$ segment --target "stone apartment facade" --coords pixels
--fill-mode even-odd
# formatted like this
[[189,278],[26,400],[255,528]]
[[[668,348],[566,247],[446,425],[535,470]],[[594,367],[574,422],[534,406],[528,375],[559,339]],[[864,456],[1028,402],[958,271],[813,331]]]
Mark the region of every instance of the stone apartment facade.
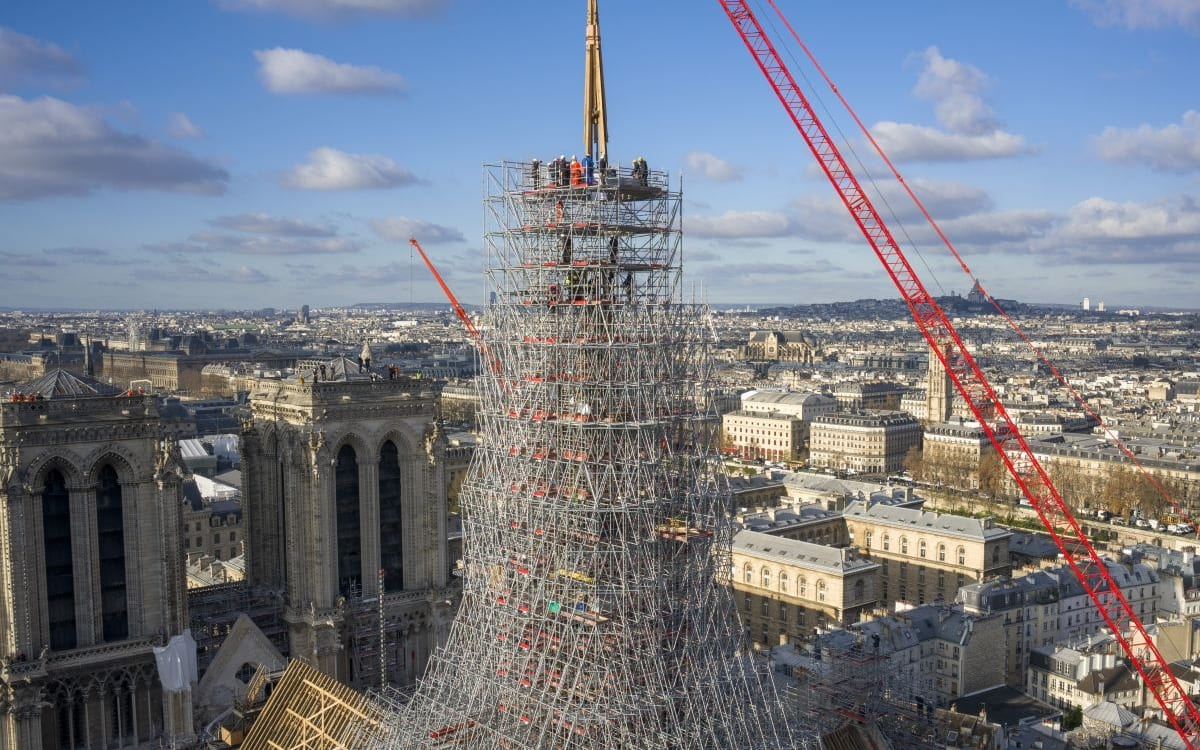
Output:
[[[1103,621],[1071,570],[1065,566],[1027,572],[1020,576],[1000,578],[963,586],[958,597],[968,613],[997,614],[1003,617],[1006,645],[1004,659],[1007,685],[1019,688],[1025,684],[1030,655],[1036,648],[1048,648],[1059,642],[1080,642],[1095,636],[1104,626]],[[1145,625],[1154,623],[1159,601],[1167,592],[1156,571],[1144,563],[1122,563],[1106,560],[1109,572]]]
[[847,625],[855,622],[876,606],[879,564],[861,556],[855,550],[793,540],[744,529],[734,536],[732,554],[732,580],[736,598],[750,641],[763,648],[804,639],[818,626]]
[[919,422],[910,415],[896,411],[859,411],[861,412],[829,414],[815,417],[810,430],[810,465],[817,467],[852,470],[862,473],[886,473],[902,471],[908,450],[921,445],[922,430]]
[[890,606],[898,602],[920,605],[936,602],[953,602],[960,586],[994,576],[1008,574],[1011,570],[1008,543],[1011,532],[992,523],[990,518],[976,519],[879,504],[872,505],[856,502],[847,506],[843,516],[851,540],[863,553],[881,564],[879,600],[881,606]]
[[924,431],[922,461],[924,474],[927,481],[946,483],[962,489],[978,489],[980,485],[980,468],[985,456],[995,455],[995,449],[984,429],[974,422],[944,422],[927,426]]

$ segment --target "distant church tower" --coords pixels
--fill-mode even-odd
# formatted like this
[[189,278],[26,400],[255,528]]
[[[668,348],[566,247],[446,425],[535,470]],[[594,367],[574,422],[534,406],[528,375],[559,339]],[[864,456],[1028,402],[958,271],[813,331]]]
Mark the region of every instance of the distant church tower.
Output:
[[954,397],[954,388],[953,383],[948,372],[931,346],[928,353],[927,381],[926,419],[928,423],[935,424],[949,421],[953,415]]
[[248,586],[261,591],[285,592],[290,657],[304,659],[323,672],[358,688],[378,687],[380,666],[379,586],[384,588],[384,655],[389,683],[410,684],[420,675],[452,613],[446,540],[445,444],[436,415],[437,392],[432,381],[361,370],[358,361],[340,357],[331,361],[299,362],[295,381],[261,380],[250,398],[252,416],[244,427],[242,447],[245,501],[249,538],[247,568]]
[[0,750],[55,750],[59,748],[158,747],[193,741],[190,686],[166,693],[160,681],[153,649],[187,626],[180,518],[181,474],[177,448],[152,396],[123,392],[92,379],[57,370],[15,387],[0,406],[0,660]]

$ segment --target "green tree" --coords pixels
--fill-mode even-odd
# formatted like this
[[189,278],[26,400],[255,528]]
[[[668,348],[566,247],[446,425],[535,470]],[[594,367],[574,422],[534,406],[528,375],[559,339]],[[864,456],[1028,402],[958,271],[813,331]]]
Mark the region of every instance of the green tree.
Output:
[[1062,725],[1063,731],[1070,731],[1077,728],[1082,725],[1083,714],[1082,707],[1077,705],[1063,712]]

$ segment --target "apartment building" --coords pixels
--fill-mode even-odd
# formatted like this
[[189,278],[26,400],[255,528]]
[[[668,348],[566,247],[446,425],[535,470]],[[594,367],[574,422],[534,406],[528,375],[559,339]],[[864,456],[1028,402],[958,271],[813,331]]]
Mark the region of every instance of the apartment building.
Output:
[[985,456],[995,455],[995,448],[980,423],[960,420],[930,425],[924,430],[923,443],[922,471],[927,481],[946,483],[964,489],[979,489],[981,466]]
[[773,461],[793,461],[806,444],[809,430],[809,422],[784,414],[742,411],[723,414],[722,419],[723,450],[732,451],[745,458],[760,458]]
[[815,627],[852,624],[876,606],[879,564],[859,554],[856,550],[788,539],[744,529],[734,536],[732,552],[732,578],[735,594],[749,638],[757,646],[767,648],[781,643],[796,642],[811,634]]
[[994,524],[991,518],[977,519],[880,504],[868,506],[864,503],[856,502],[848,505],[843,515],[850,539],[862,552],[882,564],[879,601],[882,606],[890,606],[897,602],[920,605],[929,603],[954,601],[958,591],[964,584],[1011,572],[1011,564],[1008,547],[1011,532]]
[[897,472],[903,469],[905,457],[909,450],[921,446],[922,430],[919,422],[910,415],[897,411],[858,411],[823,415],[814,418],[810,431],[810,464],[817,467],[851,470],[861,473],[884,473]]

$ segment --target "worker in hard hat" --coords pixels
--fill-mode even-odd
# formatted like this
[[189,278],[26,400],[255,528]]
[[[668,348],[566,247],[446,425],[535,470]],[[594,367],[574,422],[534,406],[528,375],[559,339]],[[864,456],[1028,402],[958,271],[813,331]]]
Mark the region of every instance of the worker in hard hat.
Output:
[[583,158],[582,163],[585,183],[588,185],[596,185],[595,177],[594,164],[591,154],[587,153]]
[[571,187],[581,187],[585,185],[582,166],[574,154],[569,167],[570,171]]

